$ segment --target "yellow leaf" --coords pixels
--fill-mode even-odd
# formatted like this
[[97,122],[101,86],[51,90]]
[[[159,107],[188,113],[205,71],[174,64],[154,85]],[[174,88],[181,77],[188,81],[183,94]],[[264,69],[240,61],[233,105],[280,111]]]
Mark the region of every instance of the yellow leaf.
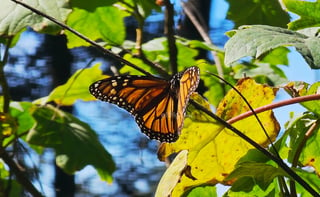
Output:
[[[177,151],[182,150],[189,150],[188,159],[188,166],[190,166],[190,175],[183,174],[179,182],[172,192],[172,196],[181,196],[187,189],[204,184],[210,184],[223,183],[224,178],[233,170],[235,165],[241,157],[245,155],[247,151],[253,148],[251,145],[228,129],[226,129],[214,120],[198,110],[194,110],[190,117],[186,117],[185,126],[179,139],[176,143],[161,145],[167,147],[161,150]],[[252,79],[247,78],[240,80],[236,87],[245,97],[254,108],[270,104],[275,97],[276,89],[255,83]],[[220,103],[217,110],[217,115],[226,120],[245,112],[249,111],[249,108],[240,96],[234,90],[230,90],[225,97]],[[251,116],[234,123],[233,126],[264,147],[269,144],[268,140],[262,129],[258,123],[255,117]],[[274,140],[278,133],[280,128],[278,122],[274,117],[272,111],[266,111],[258,115],[271,139]],[[202,101],[201,105],[204,105],[205,101]]]
[[180,179],[181,177],[182,172],[185,170],[187,162],[187,157],[188,151],[184,150],[178,154],[174,160],[170,165],[170,169],[167,170],[162,177],[159,183],[159,186],[156,191],[155,196],[156,197],[158,197],[169,196],[173,189]]

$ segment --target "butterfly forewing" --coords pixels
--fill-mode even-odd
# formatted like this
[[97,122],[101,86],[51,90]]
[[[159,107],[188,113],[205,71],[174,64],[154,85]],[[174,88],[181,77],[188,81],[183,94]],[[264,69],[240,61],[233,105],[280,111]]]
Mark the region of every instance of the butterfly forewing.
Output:
[[199,69],[196,67],[191,67],[185,71],[181,77],[180,82],[180,90],[178,94],[178,102],[177,115],[176,113],[178,126],[179,133],[183,126],[183,122],[187,104],[191,95],[196,89],[198,86],[200,78],[199,77]]
[[184,72],[174,75],[170,81],[167,81],[159,78],[147,76],[134,76],[132,75],[113,77],[98,81],[92,84],[89,89],[92,95],[94,95],[97,99],[115,104],[125,109],[135,116],[135,119],[142,131],[145,134],[152,139],[156,139],[162,142],[173,142],[177,140],[179,133],[182,128],[185,111],[187,103],[192,92],[195,91],[199,81],[199,69],[196,67],[191,67]]

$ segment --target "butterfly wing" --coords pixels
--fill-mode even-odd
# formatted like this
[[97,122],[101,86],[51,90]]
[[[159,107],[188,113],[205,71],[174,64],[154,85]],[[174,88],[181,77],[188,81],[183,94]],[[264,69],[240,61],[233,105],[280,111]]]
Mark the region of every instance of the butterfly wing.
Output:
[[168,94],[170,86],[169,82],[165,80],[153,77],[128,75],[126,76],[121,76],[113,77],[98,81],[92,84],[89,89],[92,95],[98,99],[103,101],[113,103],[125,109],[133,115],[142,131],[144,133],[151,139],[156,139],[160,141],[172,141],[172,139],[177,139],[176,129],[174,127],[171,122],[166,121],[166,117],[161,114],[164,112],[173,109],[174,102],[169,94]]
[[179,135],[181,130],[182,129],[187,105],[190,97],[193,92],[195,91],[198,86],[200,78],[199,77],[200,72],[198,67],[189,67],[179,78],[179,91],[177,94],[178,100],[177,105],[177,109],[176,118],[178,131]]
[[191,67],[184,72],[174,75],[172,79],[168,81],[158,78],[146,76],[136,76],[130,75],[113,77],[98,81],[92,84],[89,89],[92,95],[94,95],[97,99],[115,104],[131,113],[141,129],[149,138],[158,140],[162,142],[173,142],[177,140],[182,126],[187,103],[191,94],[197,87],[199,80],[199,69],[196,67]]

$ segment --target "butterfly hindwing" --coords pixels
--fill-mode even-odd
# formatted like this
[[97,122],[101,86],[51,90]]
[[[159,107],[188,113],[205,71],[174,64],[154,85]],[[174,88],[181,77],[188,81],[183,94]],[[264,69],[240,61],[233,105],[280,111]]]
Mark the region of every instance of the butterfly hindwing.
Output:
[[185,71],[174,75],[170,81],[154,77],[129,75],[112,77],[98,81],[92,84],[89,89],[92,95],[94,95],[97,99],[115,104],[131,113],[141,129],[149,138],[158,140],[162,142],[172,142],[176,141],[182,128],[185,111],[191,93],[195,91],[199,81],[199,69],[196,67],[190,67]]

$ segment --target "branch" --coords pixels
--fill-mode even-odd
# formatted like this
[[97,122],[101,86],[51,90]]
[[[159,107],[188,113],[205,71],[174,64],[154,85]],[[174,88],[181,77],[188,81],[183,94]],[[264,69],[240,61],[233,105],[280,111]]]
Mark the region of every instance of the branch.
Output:
[[[254,109],[255,114],[256,113],[260,113],[269,110],[281,107],[288,105],[299,103],[307,101],[315,100],[319,100],[320,98],[320,94],[313,94],[315,95],[310,95],[297,97],[282,101],[274,103],[267,105]],[[228,120],[227,122],[230,124],[250,116],[254,114],[253,113],[252,111],[248,111],[235,117]]]
[[37,197],[43,197],[43,196],[34,186],[25,175],[19,168],[18,166],[13,160],[7,153],[5,150],[6,149],[1,148],[0,151],[0,158],[2,158],[4,162],[5,162],[16,177],[17,180],[32,196]]
[[164,1],[166,9],[165,10],[165,27],[164,33],[167,37],[169,52],[170,65],[172,74],[174,74],[178,72],[177,58],[178,50],[177,51],[176,41],[174,35],[174,22],[173,17],[174,19],[174,13],[173,6],[170,1],[171,0],[166,0]]
[[271,153],[258,144],[253,140],[231,125],[201,105],[195,102],[194,100],[190,99],[190,103],[194,105],[196,108],[201,110],[211,117],[218,121],[220,123],[227,128],[250,144],[257,149],[266,156],[272,160],[280,166],[290,177],[296,181],[313,196],[320,197],[320,195],[306,182],[289,167],[285,164],[283,160],[275,156]]
[[9,113],[10,97],[9,88],[4,71],[4,68],[7,62],[9,55],[9,49],[13,39],[13,37],[9,37],[7,40],[6,47],[4,53],[3,59],[1,60],[0,61],[0,82],[2,90],[3,96],[3,113]]
[[[201,22],[195,17],[194,17],[193,13],[199,13],[199,11],[197,10],[193,10],[193,12],[188,8],[184,2],[182,2],[182,6],[185,13],[198,31],[205,42],[205,43],[214,45],[207,31],[202,27],[205,27],[207,25],[202,22],[202,25]],[[214,51],[210,51],[213,57],[214,61],[215,62],[218,74],[221,78],[224,78],[223,67],[222,69],[222,64],[217,54],[218,53]],[[201,17],[199,14],[198,17]],[[200,20],[202,21],[204,20]],[[208,29],[207,27],[206,29]]]

